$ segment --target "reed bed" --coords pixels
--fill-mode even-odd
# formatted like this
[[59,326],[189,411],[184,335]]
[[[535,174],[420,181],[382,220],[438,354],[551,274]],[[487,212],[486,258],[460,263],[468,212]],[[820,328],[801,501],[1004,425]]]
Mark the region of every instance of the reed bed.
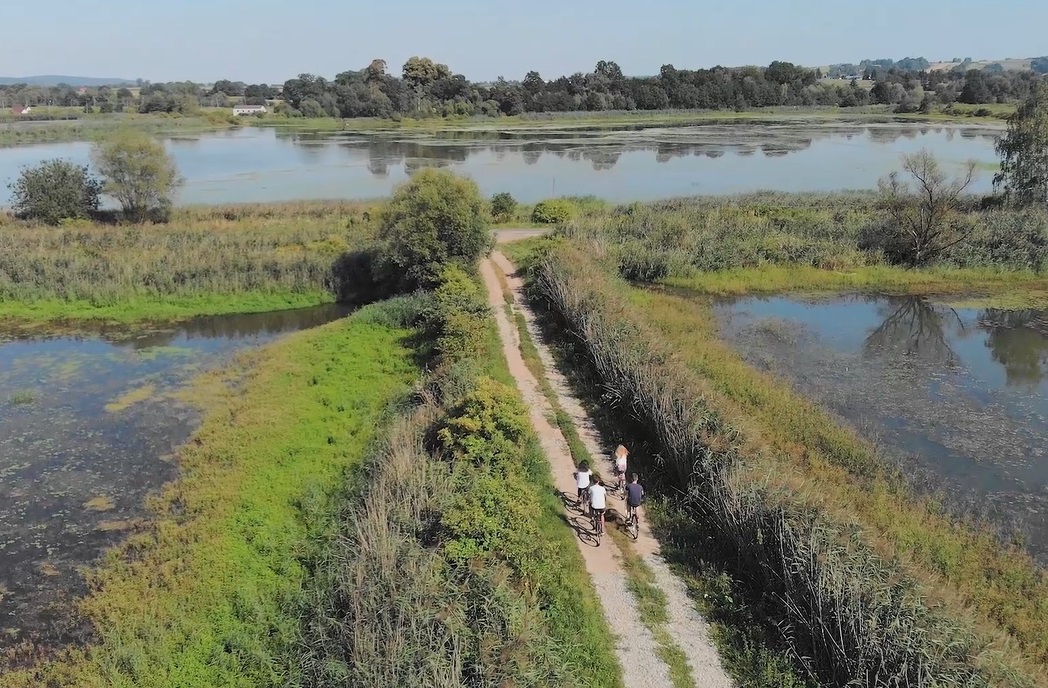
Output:
[[250,205],[179,209],[168,224],[120,225],[85,222],[53,227],[9,221],[0,228],[0,300],[28,303],[47,301],[79,302],[97,307],[134,299],[258,293],[335,293],[340,277],[337,262],[342,255],[369,242],[374,234],[366,205],[347,203],[297,203],[273,205]]
[[997,578],[989,561],[982,581],[971,581],[975,588],[1015,585],[1003,598],[1016,606],[972,613],[964,596],[934,573],[926,575],[912,560],[892,555],[898,542],[885,547],[874,525],[830,507],[834,497],[818,491],[828,486],[806,480],[806,468],[748,444],[744,432],[716,411],[700,381],[644,319],[608,275],[615,268],[592,258],[601,248],[565,245],[554,249],[534,272],[534,296],[548,305],[586,352],[585,365],[592,368],[606,391],[605,403],[654,447],[663,483],[684,491],[677,503],[708,539],[708,555],[718,556],[761,605],[799,662],[822,682],[830,685],[1031,686],[1045,682],[1044,600],[1032,599],[1027,582],[1034,579],[1000,558]]
[[[629,279],[652,281],[669,277],[688,277],[700,271],[717,271],[785,265],[844,270],[886,265],[889,261],[876,239],[885,220],[877,208],[877,194],[866,192],[826,194],[792,194],[762,193],[724,197],[699,197],[626,205],[603,210],[595,209],[564,224],[560,232],[572,239],[592,241],[608,248],[619,261],[621,272]],[[981,200],[974,197],[964,199],[962,221],[975,227],[971,238],[946,252],[937,262],[944,267],[1042,271],[1048,264],[1048,213],[1043,209],[1007,209],[979,210]]]

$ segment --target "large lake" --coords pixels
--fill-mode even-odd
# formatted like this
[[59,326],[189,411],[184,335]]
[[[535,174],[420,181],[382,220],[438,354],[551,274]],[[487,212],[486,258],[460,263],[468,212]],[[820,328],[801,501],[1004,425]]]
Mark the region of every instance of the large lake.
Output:
[[[420,133],[407,131],[318,134],[255,127],[165,140],[187,182],[178,200],[183,204],[208,204],[338,198],[365,199],[385,196],[412,171],[424,166],[441,166],[474,178],[486,194],[507,190],[524,203],[561,195],[594,195],[618,202],[701,194],[726,194],[771,189],[781,191],[825,191],[874,188],[878,179],[899,166],[900,156],[927,148],[950,167],[958,168],[968,159],[979,161],[982,172],[971,190],[988,192],[996,157],[993,144],[1002,129],[983,126],[904,123],[807,122],[709,123],[691,126],[589,130],[581,129],[517,128]],[[75,142],[0,148],[0,207],[9,204],[8,184],[22,166],[57,157],[87,164],[91,144]]]

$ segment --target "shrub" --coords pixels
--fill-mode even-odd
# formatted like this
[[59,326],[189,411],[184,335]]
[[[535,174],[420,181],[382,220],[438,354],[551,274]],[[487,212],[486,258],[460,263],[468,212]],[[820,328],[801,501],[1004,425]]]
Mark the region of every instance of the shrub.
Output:
[[507,192],[503,192],[493,195],[491,202],[491,213],[493,218],[500,221],[506,221],[512,219],[518,204],[511,194]]
[[98,209],[103,186],[101,181],[91,175],[87,167],[58,159],[43,162],[34,167],[27,167],[22,170],[17,180],[9,185],[12,196],[12,207],[21,218],[38,220],[53,225],[59,224],[62,220],[87,218]]
[[532,221],[536,223],[545,224],[561,224],[571,219],[575,215],[574,208],[570,202],[564,199],[552,199],[539,202],[535,206],[532,213]]
[[119,202],[126,218],[139,223],[149,219],[166,221],[172,204],[174,194],[183,182],[172,159],[161,143],[142,133],[129,130],[120,132],[95,146],[92,155],[95,164],[105,181],[105,191]]
[[441,364],[451,364],[461,359],[473,356],[480,350],[485,334],[485,320],[489,313],[489,308],[477,283],[458,266],[452,265],[445,268],[441,274],[441,283],[433,292],[432,306],[423,314],[426,332],[435,345],[435,350]]
[[441,272],[451,262],[472,273],[479,258],[490,249],[492,240],[489,231],[488,210],[475,182],[445,171],[428,168],[418,171],[411,180],[397,189],[389,205],[382,214],[379,236],[384,243],[383,256],[386,270],[391,270],[404,289],[429,288],[439,283]]

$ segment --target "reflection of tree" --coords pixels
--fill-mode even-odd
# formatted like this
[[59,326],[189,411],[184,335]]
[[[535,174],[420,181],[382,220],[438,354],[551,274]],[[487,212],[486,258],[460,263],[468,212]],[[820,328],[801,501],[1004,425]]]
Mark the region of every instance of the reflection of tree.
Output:
[[[906,297],[889,302],[895,308],[866,339],[864,345],[864,353],[868,356],[887,356],[904,360],[918,359],[944,367],[955,367],[958,363],[958,358],[949,343],[946,333],[944,316],[921,297]],[[954,311],[950,310],[948,314],[955,318],[960,328],[964,329],[963,323]]]
[[1007,311],[988,309],[979,316],[979,327],[988,330],[986,345],[990,350],[992,359],[1004,367],[1008,385],[1028,384],[1035,385],[1041,382],[1048,373],[1048,326],[1043,313],[1035,311]]
[[597,148],[583,152],[583,158],[591,162],[594,170],[597,171],[609,170],[613,168],[621,155],[621,150],[604,148]]

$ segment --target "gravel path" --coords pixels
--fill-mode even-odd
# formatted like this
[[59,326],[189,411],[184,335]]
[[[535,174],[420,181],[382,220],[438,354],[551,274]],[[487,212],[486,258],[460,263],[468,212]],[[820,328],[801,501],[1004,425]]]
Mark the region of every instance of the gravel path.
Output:
[[[558,489],[571,491],[573,465],[567,445],[560,431],[549,423],[550,406],[519,354],[517,329],[509,322],[503,309],[502,289],[495,272],[496,267],[505,275],[517,308],[525,316],[529,334],[539,352],[547,377],[557,396],[559,405],[572,418],[590,455],[604,463],[604,472],[610,474],[613,469],[609,450],[605,448],[592,421],[566,379],[559,371],[549,348],[545,345],[533,314],[522,297],[522,281],[515,276],[515,267],[497,250],[481,267],[491,302],[498,316],[500,332],[511,370],[532,411],[533,422],[538,415],[546,432],[556,437],[549,445],[543,444],[557,480]],[[685,655],[696,686],[703,688],[728,688],[735,685],[725,671],[709,635],[709,627],[689,597],[684,583],[674,575],[659,553],[658,541],[652,536],[642,507],[640,535],[632,546],[655,576],[655,583],[666,596],[669,619],[664,627]],[[666,665],[654,655],[656,645],[651,633],[637,620],[635,600],[625,592],[624,577],[616,551],[613,575],[591,572],[611,627],[620,637],[620,645],[626,644],[643,657],[634,660],[620,652],[625,667],[624,678],[627,686],[670,686]],[[599,550],[579,542],[584,557],[613,550],[614,544],[607,537]],[[605,597],[613,583],[598,578],[613,577],[621,590],[612,593],[623,597]],[[631,665],[642,658],[646,667],[657,668],[632,671]],[[517,363],[524,376],[518,375]],[[643,677],[632,677],[637,672]]]
[[[670,686],[668,666],[656,655],[656,642],[653,635],[641,622],[635,599],[626,588],[626,579],[621,566],[621,555],[610,537],[603,538],[599,547],[589,536],[591,527],[585,518],[574,512],[566,512],[568,523],[580,534],[576,540],[610,628],[617,638],[616,654],[620,661],[624,683],[631,688]],[[505,313],[501,286],[492,263],[486,259],[481,266],[481,272],[496,319],[505,357],[516,384],[529,408],[531,421],[550,464],[556,488],[562,493],[574,496],[575,486],[572,474],[574,467],[567,444],[560,430],[552,425],[547,418],[552,411],[536,380],[524,362],[518,347],[517,329]]]

